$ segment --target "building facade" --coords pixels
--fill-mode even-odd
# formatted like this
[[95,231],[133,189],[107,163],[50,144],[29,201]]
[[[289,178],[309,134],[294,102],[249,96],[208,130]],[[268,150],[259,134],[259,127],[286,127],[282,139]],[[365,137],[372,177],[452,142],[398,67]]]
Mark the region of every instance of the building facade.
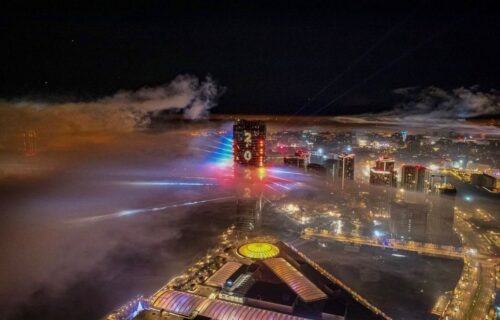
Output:
[[429,171],[426,167],[419,165],[403,165],[401,168],[401,187],[406,190],[413,191],[423,192],[424,190],[428,189],[429,181]]
[[342,153],[337,156],[334,160],[333,165],[333,174],[334,178],[338,178],[342,180],[354,180],[354,171],[355,159],[355,155],[353,154]]
[[238,120],[233,126],[233,151],[234,161],[239,164],[259,167],[263,167],[265,163],[265,151],[266,129],[266,124],[262,121],[256,121]]
[[395,162],[393,158],[386,157],[382,157],[377,160],[375,164],[375,167],[371,168],[370,173],[370,184],[379,185],[386,185],[394,187],[398,186],[397,185],[397,174],[395,168]]
[[500,189],[500,180],[498,177],[494,176],[484,173],[480,174],[472,174],[471,177],[471,183],[480,187],[486,188],[487,189],[491,191],[496,191]]

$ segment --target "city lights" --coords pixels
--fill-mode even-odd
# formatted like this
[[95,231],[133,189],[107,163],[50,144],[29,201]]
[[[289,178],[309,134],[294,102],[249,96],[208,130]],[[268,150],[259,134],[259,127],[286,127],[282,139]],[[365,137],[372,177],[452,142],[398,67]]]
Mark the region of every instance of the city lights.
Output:
[[0,89],[0,287],[0,320],[45,319],[160,320],[340,320],[500,320],[500,40],[500,11],[478,1],[455,1],[451,4],[422,1],[380,1],[373,5],[355,0],[266,2],[135,1],[117,6],[65,0],[64,7],[15,1],[2,8],[2,85]]

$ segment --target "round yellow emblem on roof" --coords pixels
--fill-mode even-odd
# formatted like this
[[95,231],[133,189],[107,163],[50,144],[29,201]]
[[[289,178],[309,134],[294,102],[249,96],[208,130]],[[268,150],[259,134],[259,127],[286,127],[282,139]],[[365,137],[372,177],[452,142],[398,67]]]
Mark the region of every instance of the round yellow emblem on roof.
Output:
[[240,246],[238,249],[239,254],[245,257],[253,259],[263,259],[275,257],[279,254],[279,248],[273,244],[262,242],[256,242],[254,243],[250,243]]

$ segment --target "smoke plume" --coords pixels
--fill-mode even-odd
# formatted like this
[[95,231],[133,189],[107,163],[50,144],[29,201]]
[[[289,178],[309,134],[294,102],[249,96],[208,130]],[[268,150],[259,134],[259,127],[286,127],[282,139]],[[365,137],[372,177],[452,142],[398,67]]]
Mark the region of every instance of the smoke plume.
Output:
[[28,128],[41,130],[70,132],[79,131],[108,130],[123,130],[128,131],[145,126],[149,123],[150,116],[164,110],[181,111],[186,119],[199,119],[207,116],[210,109],[216,105],[217,98],[224,92],[209,75],[203,81],[192,75],[179,75],[170,83],[156,87],[145,87],[135,91],[120,91],[111,96],[88,102],[80,102],[48,103],[27,100],[7,101],[0,102],[0,127],[4,130],[16,130]]

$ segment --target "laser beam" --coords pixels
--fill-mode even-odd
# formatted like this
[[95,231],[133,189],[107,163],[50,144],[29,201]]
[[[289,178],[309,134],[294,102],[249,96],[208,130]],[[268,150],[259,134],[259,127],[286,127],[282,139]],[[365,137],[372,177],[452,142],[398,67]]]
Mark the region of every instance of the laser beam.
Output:
[[107,214],[100,215],[89,217],[75,219],[67,222],[72,223],[91,223],[127,216],[135,215],[141,213],[154,212],[163,211],[168,209],[199,205],[200,204],[219,201],[232,199],[236,197],[232,196],[227,196],[225,197],[221,197],[209,199],[200,200],[168,204],[164,206],[149,208],[127,209]]
[[137,182],[125,182],[124,184],[128,185],[137,186],[212,186],[217,184],[211,183],[195,182],[173,181],[139,181]]

